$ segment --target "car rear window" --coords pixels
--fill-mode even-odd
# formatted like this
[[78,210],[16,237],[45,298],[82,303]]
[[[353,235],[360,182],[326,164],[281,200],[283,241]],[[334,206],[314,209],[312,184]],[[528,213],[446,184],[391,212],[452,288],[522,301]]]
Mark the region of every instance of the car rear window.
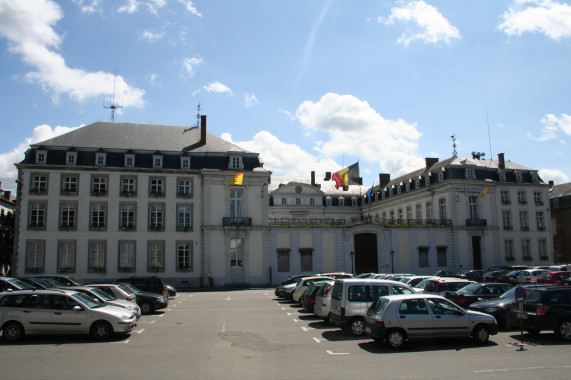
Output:
[[368,314],[381,314],[388,304],[389,304],[389,300],[385,298],[379,298],[378,300],[374,301],[371,305],[368,310]]
[[336,300],[340,300],[342,299],[343,289],[343,283],[341,282],[336,282],[333,287],[332,294],[332,299]]

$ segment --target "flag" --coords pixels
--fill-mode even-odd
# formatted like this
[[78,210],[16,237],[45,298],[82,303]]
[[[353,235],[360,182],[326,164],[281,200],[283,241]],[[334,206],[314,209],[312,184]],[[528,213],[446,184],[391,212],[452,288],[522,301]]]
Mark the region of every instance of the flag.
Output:
[[365,196],[370,200],[372,199],[373,195],[373,186],[366,192]]
[[336,182],[335,187],[337,189],[341,187],[345,188],[350,185],[360,185],[359,170],[359,162],[338,171],[333,174],[332,179]]
[[234,178],[230,181],[228,185],[230,186],[233,185],[242,185],[243,183],[243,172],[239,172],[241,173],[236,174]]
[[481,200],[487,192],[488,188],[488,186],[487,184],[481,193],[479,197]]

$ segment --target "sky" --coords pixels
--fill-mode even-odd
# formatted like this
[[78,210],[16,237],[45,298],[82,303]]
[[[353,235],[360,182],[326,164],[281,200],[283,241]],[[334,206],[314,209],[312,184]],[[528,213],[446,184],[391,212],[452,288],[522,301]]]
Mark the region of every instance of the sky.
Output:
[[378,184],[378,173],[390,173],[392,178],[423,167],[425,157],[450,158],[453,154],[453,135],[459,157],[471,157],[471,152],[482,152],[488,160],[504,152],[506,159],[537,170],[544,181],[571,182],[570,142],[571,138],[571,2],[562,0],[359,0],[17,0],[0,0],[0,181],[4,190],[15,190],[16,166],[30,145],[97,121],[111,121],[110,105],[116,105],[115,122],[194,126],[199,103],[201,115],[207,115],[207,130],[252,152],[259,152],[265,168],[275,175],[308,176],[314,170],[317,177],[358,162],[364,186]]

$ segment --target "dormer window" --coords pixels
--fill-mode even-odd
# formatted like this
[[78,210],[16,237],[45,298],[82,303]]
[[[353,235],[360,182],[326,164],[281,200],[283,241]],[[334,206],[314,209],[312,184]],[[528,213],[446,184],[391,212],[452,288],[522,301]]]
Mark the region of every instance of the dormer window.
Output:
[[96,153],[96,159],[95,157],[96,162],[96,166],[101,167],[107,166],[106,165],[106,153]]
[[38,150],[36,153],[36,164],[41,165],[46,164],[47,162],[47,151],[43,150]]
[[190,157],[181,157],[180,166],[181,169],[186,169],[186,170],[190,169]]
[[352,198],[352,206],[355,207],[358,205],[357,199],[356,198]]
[[522,181],[522,174],[520,173],[515,173],[516,182],[518,183],[522,183],[523,179]]
[[243,161],[241,156],[239,156],[233,155],[235,156],[230,156],[229,163],[229,169],[243,169]]
[[475,170],[474,168],[466,168],[465,171],[465,178],[468,179],[476,179]]
[[339,206],[344,206],[344,201],[345,201],[343,197],[340,197],[339,200]]
[[326,206],[331,206],[332,204],[332,198],[328,196],[327,198],[326,196]]
[[430,177],[428,174],[425,178],[425,186],[427,186],[427,188],[430,184]]
[[438,175],[438,182],[442,182],[444,179],[444,174],[443,172],[439,172]]
[[385,199],[386,195],[386,189],[382,189],[384,190],[381,192],[381,198],[384,199]]
[[410,191],[410,182],[407,182],[405,187],[405,191],[408,192]]
[[135,154],[125,154],[125,157],[124,166],[128,168],[134,168],[135,166]]
[[415,189],[419,189],[420,187],[420,181],[421,180],[417,179],[415,181]]
[[500,172],[499,175],[499,181],[502,182],[506,182],[506,173],[504,172]]
[[163,156],[158,154],[154,154],[156,155],[153,155],[153,168],[162,168],[163,166]]
[[72,151],[68,151],[67,153],[66,151],[66,165],[68,165],[75,166],[77,162],[77,152]]
[[538,184],[539,182],[539,178],[537,174],[532,174],[531,179],[532,177],[532,183],[534,184]]
[[398,185],[397,188],[397,194],[399,194],[400,196],[401,192],[401,185]]

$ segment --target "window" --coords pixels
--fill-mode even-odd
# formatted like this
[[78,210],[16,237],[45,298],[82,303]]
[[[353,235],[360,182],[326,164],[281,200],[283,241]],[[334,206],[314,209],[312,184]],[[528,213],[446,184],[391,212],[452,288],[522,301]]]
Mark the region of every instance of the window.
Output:
[[300,248],[299,251],[300,252],[301,272],[313,272],[313,249],[311,248]]
[[352,198],[351,201],[352,206],[355,207],[358,205],[358,202],[356,198]]
[[422,299],[404,299],[400,305],[399,310],[399,314],[407,315],[410,314],[427,314],[429,313],[424,300]]
[[62,177],[61,188],[61,194],[64,195],[77,195],[78,189],[78,176],[76,175],[63,175]]
[[134,241],[119,241],[119,245],[118,268],[119,272],[135,272],[135,266],[136,252],[135,248],[136,246]]
[[120,204],[120,212],[121,216],[120,225],[120,229],[123,230],[130,231],[135,230],[136,226],[136,204]]
[[502,182],[506,182],[506,174],[504,172],[500,172],[502,173],[499,173],[499,181]]
[[153,155],[153,168],[162,168],[163,166],[163,156],[159,155]]
[[31,202],[29,208],[29,219],[28,226],[33,229],[45,229],[46,225],[46,202]]
[[447,265],[447,247],[443,246],[438,246],[437,249],[437,263],[438,267],[446,267]]
[[408,181],[405,186],[405,191],[408,192],[410,191],[410,184]]
[[47,151],[43,150],[38,150],[36,153],[36,164],[40,165],[48,163],[47,162]]
[[244,238],[230,238],[230,264],[231,268],[243,268],[244,264],[243,262],[244,252]]
[[106,229],[106,214],[107,204],[103,203],[91,203],[90,222],[90,229]]
[[529,239],[522,239],[522,255],[524,260],[529,261],[532,259],[530,253],[530,243]]
[[106,269],[106,241],[88,241],[88,272],[93,273],[104,273]]
[[429,220],[433,220],[433,213],[432,206],[432,202],[426,202],[426,218]]
[[60,225],[59,223],[60,230],[76,229],[77,207],[77,203],[73,202],[62,202],[60,205]]
[[31,176],[31,184],[30,193],[33,194],[47,194],[48,184],[48,175],[46,174],[37,174]]
[[403,210],[404,209],[400,208],[397,210],[398,220],[401,221],[403,220]]
[[415,181],[415,189],[419,189],[420,187],[420,181],[421,180],[417,179]]
[[344,201],[346,200],[342,197],[340,197],[339,200],[339,206],[344,206]]
[[438,182],[442,182],[444,178],[444,174],[443,172],[439,172],[438,175]]
[[520,223],[520,227],[522,231],[526,231],[529,230],[528,216],[528,212],[526,211],[520,211],[519,214]]
[[546,239],[538,239],[538,253],[540,258],[543,259],[547,258],[547,246]]
[[75,166],[77,162],[77,152],[66,152],[66,165]]
[[326,197],[326,206],[331,206],[332,204],[332,199],[330,197]]
[[315,205],[315,198],[310,198],[309,201],[310,205],[313,206]]
[[469,209],[469,216],[471,220],[475,220],[479,219],[478,210],[478,196],[472,195],[468,197]]
[[475,170],[474,168],[466,168],[465,171],[465,178],[468,179],[476,179]]
[[236,156],[231,156],[230,158],[229,165],[229,169],[241,169],[243,168],[242,161],[242,157]]
[[181,157],[180,166],[181,169],[190,169],[190,157]]
[[521,204],[527,204],[527,199],[526,192],[524,191],[518,191],[517,193],[518,199],[518,203]]
[[58,244],[58,269],[57,269],[59,273],[67,273],[75,271],[76,243],[75,241],[59,241]]
[[152,196],[164,196],[165,192],[165,179],[163,178],[150,178],[149,183],[149,195]]
[[[239,189],[230,189],[230,217],[241,217],[242,215],[242,206],[243,190]],[[285,204],[283,203],[285,199],[286,198],[282,198],[282,204]]]
[[522,174],[520,173],[516,173],[515,176],[516,182],[518,183],[522,183]]
[[407,206],[406,210],[406,214],[407,218],[409,221],[413,219],[412,208],[412,206]]
[[444,198],[440,198],[439,201],[439,207],[440,215],[440,219],[443,220],[447,219],[447,214],[446,199]]
[[504,248],[505,258],[508,260],[512,260],[514,259],[513,252],[513,240],[509,239],[505,239],[507,240],[504,240]]
[[290,272],[290,250],[288,249],[277,249],[277,271],[280,272]]
[[401,185],[399,185],[395,188],[397,189],[397,194],[401,194]]
[[416,207],[416,213],[415,215],[417,220],[422,220],[422,204],[417,204]]
[[301,198],[296,198],[295,200],[295,204],[297,205],[301,205]]
[[418,247],[419,253],[419,266],[420,268],[424,268],[429,266],[429,261],[428,252],[429,248],[427,247]]
[[512,212],[508,210],[504,210],[503,212],[502,210],[502,216],[503,226],[504,230],[511,230],[512,228],[511,213]]
[[95,164],[96,166],[101,167],[105,166],[106,164],[106,153],[96,153]]
[[177,181],[177,196],[182,197],[191,197],[192,195],[192,180],[188,178],[178,178]]
[[430,177],[428,174],[425,178],[425,186],[427,186],[427,188],[430,184]]
[[91,194],[96,196],[99,195],[105,195],[107,192],[107,186],[108,178],[105,176],[92,176],[91,181]]
[[41,240],[32,240],[26,242],[26,256],[25,271],[29,273],[36,273],[43,272],[44,268],[45,248],[45,241]]
[[389,218],[391,222],[394,222],[394,210],[390,210],[389,213]]
[[283,205],[287,205],[287,199],[284,197],[282,197],[281,200],[281,204]]
[[507,190],[502,190],[501,193],[501,200],[502,204],[507,205],[511,204],[510,196],[510,192]]
[[534,199],[535,205],[539,205],[537,206],[543,205],[543,201],[542,192],[534,192]]
[[134,196],[137,194],[137,178],[135,177],[121,177],[121,196],[127,196],[125,197]]
[[188,231],[192,229],[192,205],[177,205],[177,230]]
[[148,241],[148,264],[147,271],[152,272],[160,272],[164,271],[164,241]]
[[531,179],[532,177],[532,183],[534,184],[538,184],[539,182],[539,178],[537,174],[532,174]]
[[537,211],[536,213],[536,217],[537,229],[541,231],[545,230],[544,218],[544,214],[543,211]]
[[160,231],[164,230],[164,204],[149,204],[149,230],[154,231]]
[[188,241],[184,242],[176,242],[177,256],[177,268],[176,266],[177,271],[193,271],[193,250],[192,252],[193,246],[192,241]]
[[381,216],[384,222],[385,219],[386,221],[386,211],[382,211]]
[[124,166],[128,168],[134,168],[135,166],[135,155],[133,154],[125,154],[125,157]]

